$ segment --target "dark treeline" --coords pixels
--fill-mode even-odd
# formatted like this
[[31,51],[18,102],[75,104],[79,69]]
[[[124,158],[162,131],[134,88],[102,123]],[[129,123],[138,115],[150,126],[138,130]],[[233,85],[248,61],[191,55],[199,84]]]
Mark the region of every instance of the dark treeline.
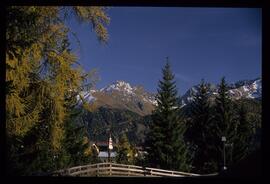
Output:
[[174,78],[168,60],[163,70],[163,77],[159,84],[157,99],[159,104],[152,116],[152,121],[145,145],[148,152],[148,163],[152,166],[174,170],[189,171],[204,174],[218,172],[224,167],[223,158],[224,145],[221,137],[226,136],[225,150],[226,167],[230,167],[243,159],[253,151],[259,147],[258,134],[260,134],[261,114],[261,105],[260,101],[248,99],[232,100],[228,93],[229,87],[223,76],[218,87],[218,93],[215,98],[210,97],[210,84],[202,80],[192,103],[180,109],[181,103],[177,103],[177,93]]

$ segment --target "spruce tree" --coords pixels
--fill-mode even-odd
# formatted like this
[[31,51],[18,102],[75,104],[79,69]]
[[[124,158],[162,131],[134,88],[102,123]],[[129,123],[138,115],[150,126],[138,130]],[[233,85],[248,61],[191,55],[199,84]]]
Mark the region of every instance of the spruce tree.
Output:
[[165,169],[180,170],[185,171],[189,170],[189,166],[187,164],[187,149],[185,143],[183,139],[183,134],[185,130],[185,126],[181,115],[177,101],[177,91],[173,75],[167,58],[166,64],[162,71],[163,75],[163,80],[159,81],[159,85],[157,97],[158,106],[153,113],[152,118],[152,122],[150,126],[150,130],[147,137],[146,144],[146,149],[148,153],[148,159],[151,165]]
[[250,150],[251,143],[252,137],[252,129],[251,122],[248,121],[248,114],[247,109],[243,103],[241,103],[238,112],[238,124],[235,138],[233,144],[232,155],[233,163],[236,163],[243,159],[249,154]]
[[[237,124],[236,120],[235,113],[232,107],[233,104],[231,99],[228,93],[228,86],[225,80],[225,77],[223,77],[219,86],[218,93],[218,94],[215,100],[215,109],[214,113],[215,117],[215,122],[213,125],[212,130],[213,130],[211,135],[213,140],[213,149],[214,157],[216,160],[217,167],[221,168],[223,165],[223,147],[222,136],[226,136],[226,145],[232,144],[236,136],[236,132]],[[226,164],[227,166],[232,164],[232,162],[231,155],[228,153],[231,153],[231,147],[225,146],[226,152]]]
[[[66,120],[65,125],[65,134],[63,142],[62,150],[62,154],[61,156],[62,158],[65,162],[64,166],[67,167],[71,167],[73,166],[89,164],[91,160],[91,149],[87,131],[85,126],[81,123],[80,124],[78,116],[82,113],[82,109],[78,108],[76,108],[77,102],[76,98],[73,97],[72,99],[69,99],[70,104],[67,104],[68,108],[69,118]],[[67,159],[63,159],[64,156]],[[72,102],[73,99],[73,104]]]
[[123,134],[119,139],[118,145],[117,148],[116,162],[118,163],[125,164],[132,164],[133,162],[134,157],[133,152],[133,151],[130,144],[128,140],[128,138],[126,134]]
[[211,144],[211,140],[209,135],[211,134],[210,129],[212,121],[211,109],[209,101],[209,85],[202,80],[198,88],[198,92],[194,96],[194,100],[191,105],[191,109],[190,120],[187,124],[187,129],[185,135],[186,139],[189,143],[189,147],[192,155],[193,155],[192,160],[193,172],[200,173],[210,173],[214,171],[211,160],[211,150],[209,147]]

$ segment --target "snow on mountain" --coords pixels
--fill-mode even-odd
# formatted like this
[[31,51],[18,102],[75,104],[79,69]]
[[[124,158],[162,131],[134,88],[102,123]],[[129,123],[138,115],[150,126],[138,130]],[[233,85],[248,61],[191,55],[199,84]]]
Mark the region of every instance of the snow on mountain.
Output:
[[81,98],[83,98],[86,103],[92,103],[97,99],[91,94],[95,92],[95,90],[90,90],[90,92],[85,91],[81,92],[78,96],[77,94],[77,99],[79,102],[80,105],[82,102]]
[[[155,95],[148,92],[144,90],[145,89],[141,86],[132,86],[127,82],[120,80],[117,81],[99,90],[92,90],[84,92],[81,93],[86,102],[93,103],[93,102],[98,106],[105,106],[113,108],[127,109],[142,115],[145,115],[151,113],[154,108],[157,104],[157,102],[155,99]],[[80,97],[76,98],[80,99]]]
[[[250,98],[251,99],[260,99],[261,97],[261,78],[256,78],[258,79],[250,80],[245,80],[239,81],[233,84],[229,84],[229,90],[228,92],[232,99]],[[181,101],[183,106],[189,103],[191,103],[194,99],[194,95],[197,93],[199,85],[196,85],[191,88],[182,96]],[[210,86],[210,92],[212,96],[216,96],[218,91],[218,87],[212,84]]]
[[[143,86],[132,86],[127,82],[119,80],[99,90],[93,90],[81,92],[80,96],[81,95],[87,103],[95,103],[101,106],[108,106],[114,108],[118,108],[127,109],[143,115],[151,113],[155,106],[157,106],[157,102],[155,98],[155,94],[150,93],[144,90]],[[259,78],[254,80],[244,80],[231,84],[229,84],[229,88],[228,92],[232,99],[248,98],[253,99],[261,99],[261,79]],[[179,100],[181,107],[185,106],[186,104],[190,103],[194,100],[194,96],[198,91],[199,85],[195,85],[186,92]],[[215,97],[218,93],[218,87],[212,83],[210,86],[210,96]],[[76,98],[81,101],[79,96]]]
[[256,79],[252,81],[249,81],[242,86],[240,86],[237,88],[229,90],[232,91],[237,94],[238,91],[239,96],[236,97],[239,98],[243,98],[243,97],[247,98],[251,98],[255,99],[257,98],[261,98],[261,79]]
[[154,105],[157,106],[158,105],[157,101],[154,97],[150,96],[148,100],[148,102],[149,102]]
[[261,79],[254,81],[252,85],[252,86],[254,90],[252,94],[253,97],[256,98],[261,98],[262,92],[262,86]]
[[120,80],[119,80],[106,87],[99,90],[99,92],[105,93],[108,94],[116,94],[118,93],[122,95],[124,100],[129,101],[133,98],[134,101],[134,99],[137,101],[142,101],[156,105],[157,103],[153,94],[147,92],[141,87],[136,86],[132,86],[127,82]]
[[100,89],[100,92],[110,92],[108,93],[115,91],[117,91],[125,93],[130,95],[134,94],[133,90],[134,90],[129,83],[128,83],[124,81],[116,81],[116,82],[104,88]]
[[[180,100],[181,102],[181,106],[185,106],[187,104],[192,102],[192,100],[193,102],[195,98],[193,97],[198,93],[199,85],[200,84],[196,85],[192,87],[182,96]],[[210,87],[210,93],[214,95],[217,95],[217,89],[215,85],[211,84]]]

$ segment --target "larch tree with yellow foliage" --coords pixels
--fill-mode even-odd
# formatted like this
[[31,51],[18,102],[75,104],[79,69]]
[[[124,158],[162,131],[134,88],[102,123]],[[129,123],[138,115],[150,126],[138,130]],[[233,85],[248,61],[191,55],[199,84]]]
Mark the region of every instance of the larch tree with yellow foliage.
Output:
[[31,175],[41,172],[48,172],[79,163],[72,159],[76,157],[70,152],[69,148],[75,145],[89,146],[89,141],[85,134],[81,135],[84,137],[74,140],[70,140],[70,147],[66,146],[67,138],[71,132],[76,133],[76,118],[73,117],[76,104],[76,97],[85,85],[85,83],[91,74],[84,72],[82,68],[77,63],[77,57],[72,52],[69,47],[68,34],[71,30],[64,24],[67,17],[74,16],[80,21],[90,23],[101,43],[107,43],[108,37],[106,26],[109,22],[109,18],[106,13],[106,8],[102,7],[73,7],[13,6],[7,7],[6,52],[6,123],[8,174],[17,175]]

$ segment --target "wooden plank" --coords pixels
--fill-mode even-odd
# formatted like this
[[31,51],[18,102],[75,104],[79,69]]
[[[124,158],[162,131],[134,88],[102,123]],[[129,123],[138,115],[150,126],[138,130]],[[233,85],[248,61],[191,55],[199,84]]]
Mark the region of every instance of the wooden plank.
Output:
[[78,171],[71,173],[72,176],[76,176],[77,175],[86,173],[91,172],[92,173],[96,173],[97,170],[98,172],[98,174],[97,175],[104,172],[105,171],[109,171],[109,168],[99,168],[98,170],[93,168],[94,169],[89,170],[91,169],[88,170]]
[[112,175],[125,176],[145,176],[141,173],[142,174],[136,173],[132,173],[128,174],[127,172],[122,172],[112,171]]
[[119,166],[125,168],[138,168],[142,169],[144,167],[140,166],[130,165],[120,164],[112,163],[112,166],[117,167]]
[[[112,168],[111,167],[112,173],[117,172],[119,172],[123,174],[127,174],[129,173],[131,175],[135,175],[139,174],[140,175],[144,175],[144,171],[142,170],[135,169],[131,169],[127,170],[126,168],[117,168],[113,167]],[[94,175],[92,174],[96,173],[96,169],[92,168],[94,169],[82,170],[84,171],[78,171],[71,173],[72,176],[83,175],[87,174],[88,173]],[[110,175],[110,168],[100,168],[99,171],[100,174],[109,173]]]
[[169,173],[165,173],[152,171],[151,173],[152,175],[163,176],[171,176],[184,177],[183,175],[173,175]]
[[118,170],[125,171],[129,172],[127,171],[134,172],[142,172],[143,174],[144,170],[138,169],[129,169],[117,167],[112,167],[112,170]]
[[174,175],[189,176],[201,176],[198,174],[189,173],[176,171],[165,170],[161,169],[151,168],[146,167],[146,170],[151,170],[155,172],[165,173],[169,173],[172,174],[173,172]]
[[99,163],[97,164],[91,164],[80,166],[76,166],[68,169],[64,169],[53,172],[53,175],[70,175],[74,176],[81,175],[99,175],[100,172],[103,176],[104,172],[115,173],[116,172],[129,175],[141,175],[152,176],[150,175],[156,176],[154,175],[163,176],[181,176],[179,177],[188,176],[202,176],[202,175],[191,173],[175,171],[161,169],[145,167],[144,169],[142,166],[129,165],[112,163]]

